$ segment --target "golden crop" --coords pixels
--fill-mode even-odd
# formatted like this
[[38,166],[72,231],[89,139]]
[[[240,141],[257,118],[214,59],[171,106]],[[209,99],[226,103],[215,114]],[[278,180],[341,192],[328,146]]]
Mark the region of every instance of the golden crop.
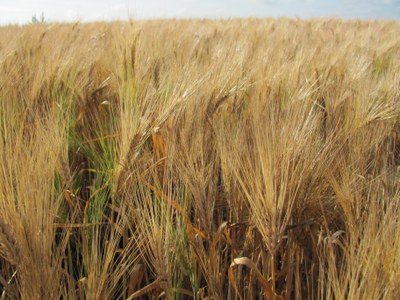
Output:
[[159,299],[400,299],[400,23],[385,21],[297,20],[289,19],[269,20],[250,19],[246,20],[170,20],[80,24],[49,24],[0,27],[0,299]]

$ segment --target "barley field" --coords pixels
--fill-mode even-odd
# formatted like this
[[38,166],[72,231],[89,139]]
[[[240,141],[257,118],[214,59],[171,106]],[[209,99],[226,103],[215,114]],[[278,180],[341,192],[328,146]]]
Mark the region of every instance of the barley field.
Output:
[[400,299],[400,23],[392,21],[365,21],[278,19],[206,20],[163,20],[102,23],[46,24],[0,27],[0,299],[229,299]]

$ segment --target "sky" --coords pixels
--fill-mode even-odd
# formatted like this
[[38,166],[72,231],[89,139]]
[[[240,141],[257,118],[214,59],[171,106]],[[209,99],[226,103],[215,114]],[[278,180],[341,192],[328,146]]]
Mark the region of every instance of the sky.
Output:
[[46,21],[53,22],[67,21],[72,22],[77,21],[86,22],[98,20],[111,20],[120,19],[125,20],[129,18],[139,19],[156,18],[224,18],[247,17],[298,17],[302,18],[323,17],[338,17],[348,19],[400,19],[400,0],[142,0],[71,0],[67,1],[49,0],[0,0],[0,24],[24,24],[30,22],[35,14],[38,18],[43,13]]

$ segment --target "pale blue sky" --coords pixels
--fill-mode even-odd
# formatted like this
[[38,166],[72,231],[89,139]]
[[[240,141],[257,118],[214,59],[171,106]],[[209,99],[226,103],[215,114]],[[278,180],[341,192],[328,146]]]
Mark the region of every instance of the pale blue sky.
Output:
[[28,23],[34,14],[39,15],[43,12],[48,21],[85,21],[136,18],[168,18],[175,17],[179,18],[198,17],[220,18],[247,17],[279,17],[283,16],[307,18],[312,17],[328,17],[388,19],[400,19],[400,0],[264,0],[147,0],[143,1],[137,0],[72,0],[68,1],[46,0],[0,0],[0,24],[17,23]]

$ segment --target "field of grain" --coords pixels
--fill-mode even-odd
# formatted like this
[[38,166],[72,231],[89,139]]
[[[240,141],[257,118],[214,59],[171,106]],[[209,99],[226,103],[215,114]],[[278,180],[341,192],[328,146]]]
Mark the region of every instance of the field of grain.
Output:
[[287,299],[400,299],[400,23],[381,21],[301,20],[288,19],[266,20],[170,20],[80,24],[47,24],[0,27],[0,299]]

